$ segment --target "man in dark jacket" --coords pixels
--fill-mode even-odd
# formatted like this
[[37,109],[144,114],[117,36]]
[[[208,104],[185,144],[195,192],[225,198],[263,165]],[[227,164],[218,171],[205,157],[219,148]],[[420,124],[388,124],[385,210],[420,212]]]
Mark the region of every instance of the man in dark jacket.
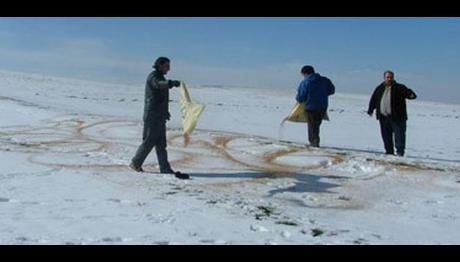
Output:
[[320,138],[319,136],[321,123],[326,114],[328,106],[328,96],[335,93],[335,88],[331,81],[326,77],[324,77],[315,72],[312,66],[306,65],[301,70],[301,74],[304,76],[304,80],[299,85],[296,98],[297,102],[304,103],[308,125],[308,139],[312,147],[319,147]]
[[183,179],[189,179],[188,175],[173,171],[168,161],[168,157],[166,149],[167,144],[166,137],[166,121],[170,119],[169,106],[169,88],[180,87],[180,81],[174,80],[166,80],[164,76],[170,69],[170,60],[165,57],[159,57],[153,66],[155,70],[148,75],[145,88],[145,99],[143,121],[144,121],[143,136],[143,140],[129,166],[132,169],[138,172],[143,172],[142,165],[151,150],[155,147],[159,166],[161,173],[175,174],[176,177]]
[[[375,108],[376,112],[376,117],[380,124],[380,128],[386,154],[394,155],[394,145],[396,148],[398,156],[403,156],[405,149],[405,139],[407,115],[406,103],[406,99],[414,99],[417,97],[415,93],[404,85],[396,82],[394,79],[394,73],[391,71],[384,71],[384,82],[377,86],[373,93],[369,103],[368,112],[367,112],[371,117]],[[393,133],[394,135],[394,144],[393,141]]]

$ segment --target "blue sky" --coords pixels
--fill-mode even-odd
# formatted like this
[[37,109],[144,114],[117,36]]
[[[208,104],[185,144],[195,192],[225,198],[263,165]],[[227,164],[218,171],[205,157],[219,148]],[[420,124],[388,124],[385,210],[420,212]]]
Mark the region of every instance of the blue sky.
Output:
[[190,85],[226,85],[286,89],[286,92],[294,92],[301,78],[299,71],[304,64],[312,64],[318,73],[327,76],[335,83],[337,92],[370,94],[381,81],[383,71],[391,68],[396,74],[396,79],[416,91],[420,99],[456,103],[460,103],[460,18],[375,18],[371,17],[349,18],[283,18],[279,17],[241,18],[192,18],[0,18],[0,69],[137,85],[142,86],[156,56],[169,56],[172,61],[172,69],[167,77],[186,81]]

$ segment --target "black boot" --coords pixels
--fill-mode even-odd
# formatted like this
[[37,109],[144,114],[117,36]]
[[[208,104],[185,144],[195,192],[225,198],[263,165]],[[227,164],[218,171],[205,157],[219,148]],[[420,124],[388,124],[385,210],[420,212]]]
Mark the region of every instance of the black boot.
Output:
[[144,172],[144,171],[141,166],[137,167],[133,162],[131,164],[130,162],[129,168],[137,172]]
[[161,172],[159,173],[166,174],[174,174],[176,178],[183,179],[189,179],[190,176],[188,174],[182,173],[178,171],[174,171],[171,169],[164,169],[159,171]]
[[190,177],[188,174],[182,173],[178,171],[177,171],[174,173],[176,178],[183,179],[189,179]]

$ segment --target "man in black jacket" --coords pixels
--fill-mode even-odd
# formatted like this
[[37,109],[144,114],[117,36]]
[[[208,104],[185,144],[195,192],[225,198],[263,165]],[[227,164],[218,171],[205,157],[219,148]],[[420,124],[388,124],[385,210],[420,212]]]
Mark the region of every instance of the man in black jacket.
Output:
[[168,157],[166,149],[167,144],[166,137],[166,121],[170,119],[169,106],[169,89],[180,86],[180,81],[174,80],[166,80],[164,76],[170,69],[170,60],[165,57],[159,57],[153,66],[155,70],[148,75],[145,88],[145,99],[143,121],[144,121],[143,136],[143,142],[139,147],[129,166],[132,169],[138,172],[143,172],[142,165],[151,150],[155,147],[159,166],[161,173],[175,174],[176,177],[183,179],[188,179],[189,175],[173,171],[168,161]]
[[[386,154],[394,154],[394,147],[396,147],[398,157],[399,156],[403,156],[405,148],[405,139],[407,115],[406,103],[406,99],[414,99],[417,97],[415,93],[404,85],[396,82],[394,79],[394,73],[391,71],[384,71],[384,82],[377,86],[373,93],[369,103],[368,112],[367,112],[371,117],[375,108],[376,110],[376,117],[380,124],[380,128]],[[394,135],[394,144],[393,141],[393,133]]]

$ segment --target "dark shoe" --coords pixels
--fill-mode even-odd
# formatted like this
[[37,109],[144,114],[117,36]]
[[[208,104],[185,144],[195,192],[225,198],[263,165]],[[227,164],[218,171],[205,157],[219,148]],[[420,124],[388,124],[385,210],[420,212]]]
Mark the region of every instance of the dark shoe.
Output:
[[178,171],[174,173],[176,178],[183,179],[189,179],[190,177],[188,174],[182,173]]
[[141,168],[143,167],[137,167],[133,164],[135,163],[131,163],[129,166],[129,168],[137,172],[143,172],[145,171]]
[[161,170],[160,173],[165,174],[174,174],[176,178],[183,179],[189,179],[190,176],[188,174],[182,173],[178,171],[174,171],[171,169],[167,170]]
[[404,152],[397,152],[397,156],[401,157],[404,156]]

